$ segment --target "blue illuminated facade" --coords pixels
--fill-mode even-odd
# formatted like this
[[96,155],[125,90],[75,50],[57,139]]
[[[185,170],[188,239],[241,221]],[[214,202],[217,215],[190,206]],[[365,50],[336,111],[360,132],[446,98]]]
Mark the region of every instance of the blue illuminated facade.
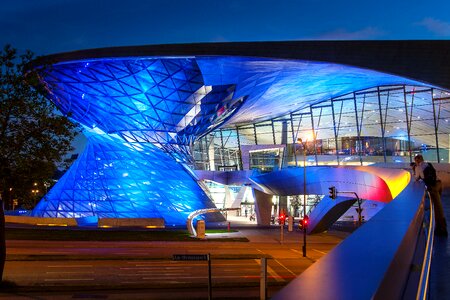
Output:
[[86,61],[57,64],[47,69],[40,69],[42,79],[52,100],[62,111],[84,127],[89,142],[85,150],[64,176],[33,210],[33,216],[53,217],[146,218],[164,218],[167,225],[185,225],[187,215],[194,210],[215,206],[197,183],[189,169],[191,162],[190,148],[196,138],[212,130],[226,120],[242,104],[242,99],[233,97],[234,85],[205,86],[201,73],[194,59],[187,58],[173,59],[136,58]]
[[422,84],[415,81],[392,75],[337,64],[303,61],[223,56],[199,56],[195,57],[130,57],[63,61],[50,66],[37,68],[49,97],[63,113],[83,126],[89,142],[84,152],[33,211],[33,216],[52,217],[87,217],[92,216],[114,218],[164,218],[167,224],[184,225],[188,214],[194,210],[215,206],[197,182],[191,170],[193,165],[192,150],[196,141],[218,128],[235,124],[254,123],[301,110],[321,101],[357,90],[388,84]]
[[214,207],[211,201],[193,178],[186,172],[182,166],[165,153],[150,144],[146,144],[142,147],[134,148],[119,142],[105,135],[98,134],[89,136],[89,142],[85,150],[53,188],[40,202],[33,211],[33,215],[45,217],[66,217],[79,218],[95,216],[99,218],[164,218],[166,225],[177,225],[184,223],[189,212],[206,207]]

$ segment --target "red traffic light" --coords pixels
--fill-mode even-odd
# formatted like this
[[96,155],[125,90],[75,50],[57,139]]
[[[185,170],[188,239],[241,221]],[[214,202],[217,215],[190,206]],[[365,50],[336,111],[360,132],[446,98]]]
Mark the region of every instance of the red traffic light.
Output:
[[286,219],[286,215],[283,213],[282,212],[279,216],[279,222],[280,224],[284,224]]
[[302,220],[302,228],[307,228],[309,224],[309,218],[306,214]]

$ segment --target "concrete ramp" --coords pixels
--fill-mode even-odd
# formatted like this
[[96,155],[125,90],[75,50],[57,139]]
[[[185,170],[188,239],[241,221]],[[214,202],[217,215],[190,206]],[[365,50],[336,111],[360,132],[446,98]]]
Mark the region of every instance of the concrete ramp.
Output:
[[356,199],[354,198],[342,197],[338,197],[334,200],[326,196],[325,196],[310,213],[309,218],[310,223],[307,229],[307,234],[312,234],[319,233],[325,231],[336,221],[355,203]]

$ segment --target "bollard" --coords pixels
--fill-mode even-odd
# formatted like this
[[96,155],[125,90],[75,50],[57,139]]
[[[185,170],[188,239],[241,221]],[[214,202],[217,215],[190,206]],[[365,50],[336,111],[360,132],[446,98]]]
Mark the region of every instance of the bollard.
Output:
[[203,220],[199,220],[197,223],[196,229],[197,231],[197,238],[204,239],[205,237],[205,221]]
[[229,233],[230,231],[231,227],[230,229],[231,225],[230,227],[230,222],[228,222],[228,226],[227,229]]
[[288,232],[292,232],[293,230],[293,224],[294,218],[291,216],[289,216],[288,219]]
[[280,243],[283,243],[284,239],[284,224],[280,224]]
[[267,258],[263,257],[262,259],[261,257],[261,264],[260,283],[260,299],[262,300],[266,300],[267,298]]

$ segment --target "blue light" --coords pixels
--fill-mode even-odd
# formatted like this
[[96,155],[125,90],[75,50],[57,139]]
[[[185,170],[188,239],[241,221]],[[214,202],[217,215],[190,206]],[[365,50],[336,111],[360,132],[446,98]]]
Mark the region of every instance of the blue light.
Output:
[[184,225],[188,215],[191,211],[207,207],[214,207],[212,202],[189,174],[169,156],[150,144],[146,144],[143,151],[134,150],[119,141],[100,135],[89,136],[89,141],[85,150],[71,167],[52,189],[39,203],[31,215],[42,217],[64,217],[83,218],[87,217],[112,218],[164,218],[167,225]]
[[188,214],[194,210],[213,206],[211,201],[185,168],[186,164],[192,163],[190,148],[198,138],[225,124],[242,123],[264,120],[296,111],[315,103],[353,91],[386,84],[410,84],[418,86],[423,84],[392,75],[347,66],[318,62],[237,57],[200,56],[187,58],[141,57],[109,58],[61,62],[38,70],[51,98],[61,111],[83,125],[89,136],[88,146],[69,170],[35,208],[32,215],[47,217],[163,217],[168,224],[184,225]]
[[83,218],[92,216],[114,218],[127,217],[132,218],[164,218],[166,224],[184,225],[188,214],[197,209],[214,207],[212,202],[185,168],[177,162],[187,163],[191,162],[190,146],[198,137],[207,133],[223,123],[238,109],[242,101],[233,97],[234,85],[220,85],[206,86],[195,59],[190,58],[170,59],[151,58],[133,59],[126,58],[93,60],[88,62],[79,61],[56,64],[47,69],[43,68],[39,70],[52,99],[64,113],[83,125],[89,137],[88,147],[64,176],[42,200],[34,210],[32,215],[44,217],[68,217]]

